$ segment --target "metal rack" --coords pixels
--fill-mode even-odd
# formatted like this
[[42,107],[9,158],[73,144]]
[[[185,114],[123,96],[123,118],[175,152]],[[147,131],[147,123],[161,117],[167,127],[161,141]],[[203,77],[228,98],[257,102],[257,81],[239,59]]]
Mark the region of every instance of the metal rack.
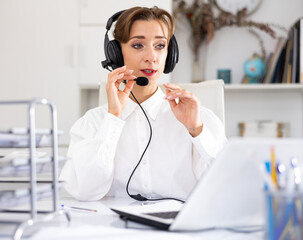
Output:
[[[11,236],[13,240],[20,240],[23,234],[26,229],[36,224],[46,222],[64,214],[69,222],[70,220],[69,214],[66,210],[58,208],[58,190],[59,186],[58,177],[58,139],[57,116],[56,106],[46,99],[34,99],[27,101],[0,101],[0,105],[28,105],[28,132],[27,130],[28,143],[25,147],[29,149],[29,178],[30,194],[29,198],[30,204],[30,211],[23,211],[23,212],[31,215],[26,221],[0,221],[0,223],[7,224],[16,224],[17,226],[13,234]],[[51,155],[50,159],[52,167],[51,193],[53,206],[52,207],[52,211],[41,212],[37,210],[37,179],[36,166],[37,160],[36,151],[37,147],[36,140],[36,105],[45,105],[50,108],[51,116],[51,128],[49,134],[51,141],[50,148],[51,146]],[[20,213],[22,211],[6,210],[0,209],[0,213],[16,212]],[[47,213],[47,215],[42,218],[38,218],[38,213]]]

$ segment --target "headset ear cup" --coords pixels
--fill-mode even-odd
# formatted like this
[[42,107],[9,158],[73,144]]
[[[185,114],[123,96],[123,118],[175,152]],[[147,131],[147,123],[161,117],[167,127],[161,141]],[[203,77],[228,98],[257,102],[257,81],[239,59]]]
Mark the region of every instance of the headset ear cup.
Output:
[[110,66],[111,64],[112,69],[117,69],[115,68],[122,67],[124,64],[124,62],[121,48],[119,42],[116,40],[110,40],[107,46],[107,51],[108,57],[110,61]]
[[165,74],[172,72],[174,68],[178,61],[179,57],[179,51],[177,42],[175,37],[174,34],[170,40],[168,48],[168,52],[165,65],[164,72]]

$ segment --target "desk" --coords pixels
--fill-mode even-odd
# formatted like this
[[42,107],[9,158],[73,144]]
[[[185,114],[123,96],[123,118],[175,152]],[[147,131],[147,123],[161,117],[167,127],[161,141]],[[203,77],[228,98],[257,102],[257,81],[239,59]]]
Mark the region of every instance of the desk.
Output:
[[[71,222],[67,223],[66,219],[63,216],[45,225],[40,226],[40,230],[28,239],[35,240],[41,239],[46,240],[90,239],[108,239],[112,240],[129,239],[135,240],[144,238],[144,240],[154,239],[161,240],[179,240],[192,240],[196,239],[211,240],[223,239],[227,240],[258,240],[263,239],[264,232],[257,232],[248,234],[231,232],[232,231],[218,230],[201,232],[183,233],[172,233],[156,230],[146,226],[128,221],[127,223],[120,219],[118,215],[111,211],[110,207],[133,204],[142,204],[129,198],[105,198],[99,201],[91,202],[81,202],[76,200],[71,197],[61,197],[60,204],[64,204],[68,206],[83,207],[97,210],[99,212],[87,212],[76,210],[70,210]],[[39,202],[38,207],[43,210],[49,209],[50,201],[45,200]],[[128,230],[124,228],[128,226]]]

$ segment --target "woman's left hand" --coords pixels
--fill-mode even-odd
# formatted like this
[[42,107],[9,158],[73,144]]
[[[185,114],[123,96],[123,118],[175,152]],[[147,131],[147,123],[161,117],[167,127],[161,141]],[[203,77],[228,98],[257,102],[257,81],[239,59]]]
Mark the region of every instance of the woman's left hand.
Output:
[[[185,89],[181,89],[178,85],[169,83],[163,84],[166,89],[166,94],[165,99],[167,99],[174,114],[178,121],[179,121],[186,127],[190,134],[194,137],[198,136],[203,130],[203,124],[200,118],[200,114],[199,109],[200,104],[198,98],[193,94]],[[178,103],[174,100],[179,99]]]

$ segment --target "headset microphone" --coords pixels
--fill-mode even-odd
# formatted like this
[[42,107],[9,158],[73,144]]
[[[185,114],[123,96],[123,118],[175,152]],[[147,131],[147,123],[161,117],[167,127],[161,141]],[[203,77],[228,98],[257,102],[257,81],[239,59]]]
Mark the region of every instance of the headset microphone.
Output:
[[[132,81],[136,81],[136,84],[140,86],[144,86],[148,85],[149,81],[146,77],[139,77],[135,79]],[[126,84],[127,81],[125,80],[122,81]]]
[[135,80],[137,84],[137,85],[141,86],[145,86],[148,85],[149,81],[148,78],[144,77],[139,77],[136,79]]

